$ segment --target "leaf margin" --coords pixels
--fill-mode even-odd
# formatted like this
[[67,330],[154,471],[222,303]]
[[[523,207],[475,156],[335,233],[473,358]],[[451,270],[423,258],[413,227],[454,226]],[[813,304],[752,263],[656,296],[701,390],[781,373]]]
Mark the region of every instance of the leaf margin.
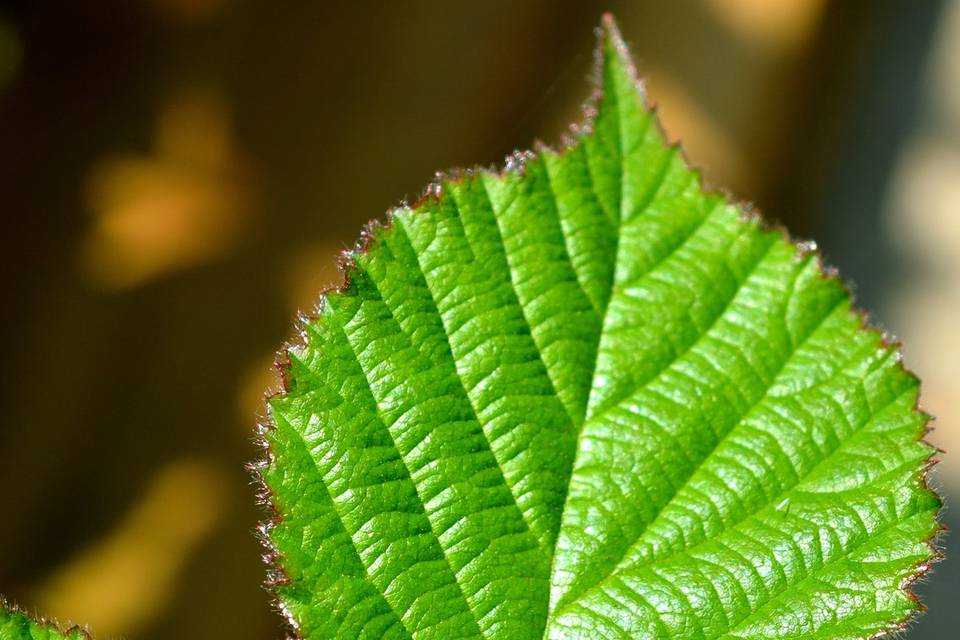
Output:
[[[0,595],[0,632],[5,624],[13,623],[21,625],[21,629],[26,625],[26,631],[29,635],[20,637],[29,640],[35,637],[33,631],[45,632],[46,636],[44,640],[94,640],[87,626],[75,624],[65,627],[55,619],[35,615],[31,615],[15,604]],[[0,640],[20,640],[20,638],[8,638],[4,635]]]

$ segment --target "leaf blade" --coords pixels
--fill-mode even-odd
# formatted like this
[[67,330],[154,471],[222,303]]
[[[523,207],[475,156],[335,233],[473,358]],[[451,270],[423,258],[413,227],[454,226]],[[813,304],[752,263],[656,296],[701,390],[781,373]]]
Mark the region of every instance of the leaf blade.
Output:
[[[864,638],[896,626],[917,608],[902,587],[930,558],[939,502],[922,481],[932,450],[920,441],[926,418],[915,409],[917,381],[901,367],[896,349],[863,328],[840,281],[825,276],[816,256],[803,252],[720,195],[708,192],[648,111],[624,45],[610,19],[605,20],[600,47],[600,88],[589,130],[560,152],[547,148],[514,158],[521,170],[479,171],[442,177],[418,204],[393,212],[390,227],[370,229],[364,248],[349,257],[348,284],[327,296],[320,315],[304,323],[306,343],[292,352],[286,394],[270,402],[271,416],[307,436],[307,454],[326,465],[322,480],[361,565],[373,594],[410,638],[760,638],[766,634]],[[355,637],[346,622],[355,609],[338,610],[295,578],[279,594],[304,637]],[[408,520],[396,531],[370,522],[399,510]],[[330,413],[310,397],[291,403],[305,383],[335,409]],[[264,479],[276,492],[283,471],[275,460]],[[267,533],[289,566],[287,538]],[[369,486],[370,478],[389,480],[389,490]]]

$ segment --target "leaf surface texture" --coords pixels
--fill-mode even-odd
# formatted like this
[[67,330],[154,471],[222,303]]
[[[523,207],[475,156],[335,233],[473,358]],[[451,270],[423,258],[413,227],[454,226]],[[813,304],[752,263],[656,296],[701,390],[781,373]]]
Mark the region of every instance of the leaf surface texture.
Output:
[[504,172],[481,170],[443,177],[419,203],[393,212],[388,226],[370,228],[367,245],[350,256],[346,286],[326,295],[316,316],[303,319],[302,343],[287,350],[284,392],[269,401],[268,458],[260,470],[278,517],[265,531],[277,559],[276,590],[281,606],[304,639],[409,640],[861,639],[895,628],[920,607],[905,589],[920,567],[929,562],[939,503],[922,479],[932,449],[921,441],[927,418],[915,409],[919,382],[902,368],[896,349],[863,325],[840,281],[825,275],[815,254],[800,249],[720,194],[707,192],[676,147],[668,144],[641,91],[624,46],[609,19],[601,31],[597,91],[588,129],[560,151],[543,147]]

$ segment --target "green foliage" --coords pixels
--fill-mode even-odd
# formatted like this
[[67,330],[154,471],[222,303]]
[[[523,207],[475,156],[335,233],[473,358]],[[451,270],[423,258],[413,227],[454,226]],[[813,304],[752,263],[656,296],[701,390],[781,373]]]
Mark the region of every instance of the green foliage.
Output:
[[11,607],[0,598],[0,640],[89,640],[89,636],[77,626],[65,631],[55,624],[35,621],[23,613]]
[[419,203],[393,212],[388,227],[371,227],[362,248],[348,257],[348,284],[325,297],[317,316],[302,321],[302,344],[289,349],[284,393],[270,400],[269,461],[260,469],[279,517],[265,532],[280,562],[276,590],[283,608],[304,638],[434,639],[867,638],[903,622],[919,605],[903,589],[922,564],[929,563],[939,501],[922,482],[931,447],[921,442],[926,417],[915,410],[918,384],[877,332],[864,330],[841,283],[823,273],[816,258],[720,195],[706,192],[675,146],[668,145],[643,96],[613,23],[605,23],[600,49],[600,85],[590,129],[561,151],[542,148],[500,173],[482,170],[442,178]]
[[[864,639],[898,627],[920,607],[906,589],[931,560],[939,501],[923,482],[931,448],[920,440],[927,417],[916,410],[918,381],[901,367],[896,349],[862,325],[841,282],[823,272],[814,253],[799,248],[721,195],[706,192],[675,146],[669,146],[645,101],[616,28],[607,20],[600,35],[598,91],[590,108],[590,124],[568,147],[518,156],[502,174],[481,170],[441,178],[420,202],[392,213],[390,225],[369,228],[362,248],[348,256],[348,284],[325,297],[317,316],[302,320],[302,344],[289,348],[284,366],[285,392],[269,401],[268,458],[258,469],[277,517],[263,530],[276,564],[272,581],[281,607],[303,638],[454,640],[459,639]],[[81,633],[63,634],[0,607],[0,640],[79,638]]]

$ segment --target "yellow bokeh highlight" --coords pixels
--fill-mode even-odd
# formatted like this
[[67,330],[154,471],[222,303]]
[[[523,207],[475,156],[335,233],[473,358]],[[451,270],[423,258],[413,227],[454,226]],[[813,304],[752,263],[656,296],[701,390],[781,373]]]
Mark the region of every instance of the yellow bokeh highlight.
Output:
[[195,90],[179,96],[163,110],[156,128],[154,154],[146,157],[126,156],[104,160],[93,168],[87,182],[86,201],[94,216],[92,224],[80,247],[79,260],[81,270],[91,284],[105,290],[129,289],[224,255],[235,246],[244,228],[249,208],[249,178],[232,144],[226,107],[217,94]]
[[229,496],[226,475],[213,463],[184,458],[164,468],[155,476],[143,495],[112,531],[80,553],[38,586],[33,600],[38,609],[62,621],[82,621],[101,638],[134,635],[158,616],[176,589],[177,580],[190,556],[211,533],[225,514]]
[[738,36],[755,45],[766,49],[787,52],[792,52],[804,44],[814,30],[824,10],[824,0],[705,0],[705,4],[712,12],[715,18]]

